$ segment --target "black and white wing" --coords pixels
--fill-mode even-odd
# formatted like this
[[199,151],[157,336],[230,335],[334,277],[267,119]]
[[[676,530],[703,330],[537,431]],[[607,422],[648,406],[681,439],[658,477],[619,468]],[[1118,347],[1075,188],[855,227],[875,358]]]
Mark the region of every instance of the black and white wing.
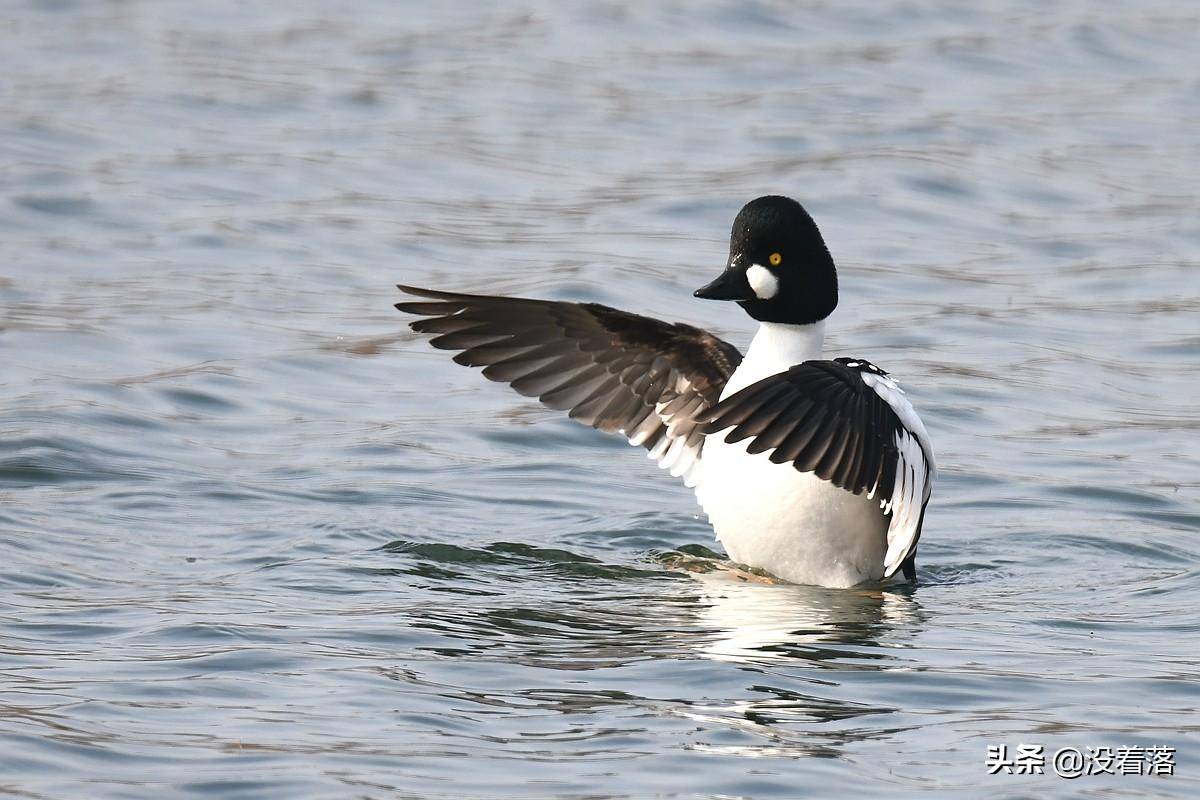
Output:
[[645,447],[660,466],[693,486],[704,436],[696,416],[716,404],[727,380],[742,359],[736,347],[696,327],[672,324],[599,305],[444,292],[401,285],[402,292],[425,299],[396,303],[397,310],[426,317],[410,324],[415,331],[437,334],[430,342],[436,348],[461,351],[453,357],[458,364],[480,367],[488,379],[508,383],[521,394],[536,397],[549,408],[568,411],[571,418],[603,431],[622,433],[632,445]]
[[869,500],[879,496],[881,513],[890,517],[885,558],[885,578],[903,566],[907,576],[912,577],[914,556],[936,470],[928,434],[900,387],[881,370],[863,359],[840,358],[833,361],[807,361],[752,384],[714,406],[703,416],[705,433],[716,433],[732,427],[725,440],[731,443],[749,439],[749,453],[769,452],[772,463],[791,463],[798,471],[811,472],[854,494],[866,493]]

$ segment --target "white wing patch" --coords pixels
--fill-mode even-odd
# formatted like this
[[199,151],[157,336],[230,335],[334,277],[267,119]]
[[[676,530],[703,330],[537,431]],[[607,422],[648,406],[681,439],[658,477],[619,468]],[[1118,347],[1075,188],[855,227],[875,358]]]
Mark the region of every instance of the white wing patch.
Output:
[[707,407],[702,397],[693,390],[691,382],[682,375],[676,374],[675,385],[670,389],[664,390],[663,399],[655,405],[655,410],[639,425],[632,431],[620,430],[632,446],[641,446],[658,430],[665,427],[662,437],[647,453],[648,457],[657,461],[659,467],[668,470],[673,477],[682,477],[686,487],[693,488],[698,478],[698,465],[704,438],[695,420],[695,415]]
[[[891,516],[887,537],[884,578],[893,575],[911,552],[917,536],[924,506],[929,499],[936,474],[936,466],[927,431],[899,385],[888,376],[863,371],[860,378],[889,405],[903,426],[896,434],[894,442],[898,453],[894,487],[891,497],[880,499],[881,510]],[[867,497],[873,497],[877,485],[870,490]]]

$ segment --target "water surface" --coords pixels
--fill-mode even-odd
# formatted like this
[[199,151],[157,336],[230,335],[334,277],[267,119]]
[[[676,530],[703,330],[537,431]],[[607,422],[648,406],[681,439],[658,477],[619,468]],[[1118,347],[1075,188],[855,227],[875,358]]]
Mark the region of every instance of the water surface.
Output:
[[[21,797],[613,797],[996,796],[1193,797],[1200,793],[1200,527],[1198,435],[1200,16],[1186,3],[726,4],[458,4],[443,10],[386,3],[63,3],[4,3],[0,138],[0,793]],[[875,361],[903,380],[934,438],[942,471],[922,538],[919,587],[853,591],[753,585],[669,569],[673,554],[717,547],[690,494],[629,446],[573,424],[457,366],[402,325],[393,282],[593,301],[706,326],[744,347],[751,326],[736,310],[690,298],[723,266],[728,225],[743,201],[768,191],[798,196],[819,221],[842,271],[842,304],[831,323],[831,349]],[[987,776],[987,745],[1178,747],[1176,776]]]

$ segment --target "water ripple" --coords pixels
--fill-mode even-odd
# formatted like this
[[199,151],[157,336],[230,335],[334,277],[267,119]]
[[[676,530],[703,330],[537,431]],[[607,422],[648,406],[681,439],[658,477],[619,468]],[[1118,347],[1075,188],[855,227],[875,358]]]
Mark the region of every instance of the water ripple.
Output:
[[[167,1],[153,5],[32,2],[8,13],[0,137],[5,179],[0,324],[0,791],[19,796],[421,797],[790,797],[880,792],[899,797],[976,797],[984,780],[1014,796],[1196,797],[1198,501],[1196,321],[1195,43],[1200,17],[1182,4],[1018,5],[699,3],[676,6],[602,2],[396,9],[370,0],[348,16],[311,1],[283,7]],[[835,591],[777,584],[726,564],[692,496],[619,440],[602,437],[458,368],[405,328],[392,309],[395,282],[597,302],[704,326],[742,345],[749,329],[736,310],[696,305],[690,293],[724,264],[729,217],[745,199],[770,191],[800,196],[823,227],[843,278],[830,346],[871,357],[901,379],[936,440],[942,473],[922,541],[918,584]],[[1178,747],[1178,774],[1163,779],[985,775],[987,745]]]

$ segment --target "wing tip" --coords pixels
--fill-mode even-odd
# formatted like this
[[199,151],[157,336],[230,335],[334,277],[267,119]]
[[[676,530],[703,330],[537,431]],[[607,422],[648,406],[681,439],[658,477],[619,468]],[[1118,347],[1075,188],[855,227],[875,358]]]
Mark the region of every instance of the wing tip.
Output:
[[473,295],[419,287],[399,283],[395,285],[397,289],[406,294],[416,297],[422,297],[443,300],[460,300],[472,297]]
[[[395,309],[404,313],[426,316],[433,314],[435,305],[421,300],[407,299],[392,304]],[[430,298],[438,300],[451,299],[446,293],[402,284],[396,284],[396,288],[402,292],[414,298]]]

